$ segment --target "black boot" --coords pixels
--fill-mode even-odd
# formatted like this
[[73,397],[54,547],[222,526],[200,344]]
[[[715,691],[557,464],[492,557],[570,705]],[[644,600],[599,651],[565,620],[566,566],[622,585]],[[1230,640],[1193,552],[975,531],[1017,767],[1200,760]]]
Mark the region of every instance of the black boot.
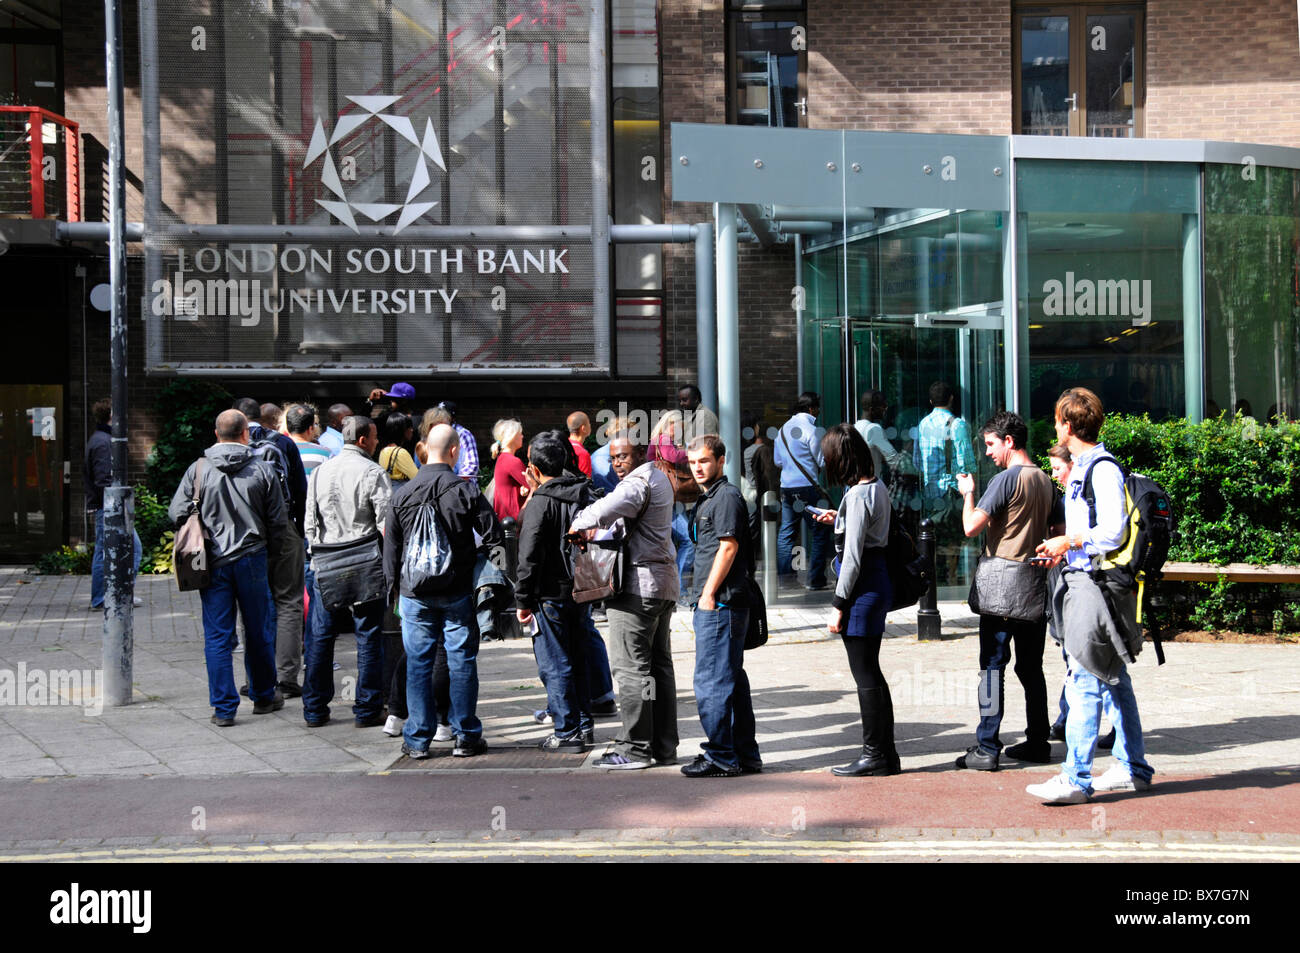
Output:
[[851,764],[831,768],[833,774],[844,777],[879,776],[897,774],[900,770],[897,754],[893,749],[892,729],[893,725],[892,703],[887,688],[859,689],[858,694],[863,727],[863,746],[861,756]]

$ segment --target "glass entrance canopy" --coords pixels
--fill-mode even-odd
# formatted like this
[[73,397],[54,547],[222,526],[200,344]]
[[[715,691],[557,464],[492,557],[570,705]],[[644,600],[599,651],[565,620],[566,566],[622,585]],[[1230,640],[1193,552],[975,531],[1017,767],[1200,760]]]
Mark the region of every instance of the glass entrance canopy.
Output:
[[[992,475],[977,436],[981,424],[998,408],[1014,409],[1031,423],[1031,453],[1042,454],[1054,440],[1051,409],[1064,387],[1087,386],[1102,396],[1108,411],[1200,418],[1238,409],[1261,420],[1300,413],[1296,360],[1300,320],[1300,150],[1250,144],[1161,140],[957,136],[673,124],[673,199],[718,202],[721,215],[733,205],[752,241],[795,245],[794,301],[799,332],[800,387],[823,395],[822,427],[864,418],[864,403],[886,404],[883,421],[903,471],[916,470],[914,508],[944,518],[956,495],[928,485],[918,428],[932,412],[931,385],[943,384],[955,394],[951,409],[969,443],[945,446],[940,469],[975,469],[982,487]],[[953,588],[968,584],[975,549],[954,536],[939,574]],[[764,404],[795,395],[764,394]]]

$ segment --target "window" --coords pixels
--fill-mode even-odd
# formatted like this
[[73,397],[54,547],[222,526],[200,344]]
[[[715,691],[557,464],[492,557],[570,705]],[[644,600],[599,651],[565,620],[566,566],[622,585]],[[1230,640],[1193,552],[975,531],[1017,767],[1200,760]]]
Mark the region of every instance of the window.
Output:
[[1141,7],[1089,4],[1055,7],[1022,7],[1015,15],[1014,37],[1016,74],[1013,88],[1016,133],[1061,136],[1136,137],[1142,134],[1144,12]]
[[739,0],[730,0],[728,11],[728,122],[734,124],[792,127],[800,126],[806,111],[806,4],[779,0],[746,3]]

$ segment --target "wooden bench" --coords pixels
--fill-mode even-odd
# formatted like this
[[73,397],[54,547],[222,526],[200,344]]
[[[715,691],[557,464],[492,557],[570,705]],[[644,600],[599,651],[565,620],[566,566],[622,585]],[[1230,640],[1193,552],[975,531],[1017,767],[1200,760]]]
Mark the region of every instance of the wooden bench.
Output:
[[1292,584],[1300,583],[1300,566],[1275,564],[1261,566],[1242,563],[1231,563],[1227,565],[1218,565],[1196,562],[1171,562],[1164,564],[1162,579],[1169,581],[1214,582],[1221,578],[1231,582],[1255,583]]

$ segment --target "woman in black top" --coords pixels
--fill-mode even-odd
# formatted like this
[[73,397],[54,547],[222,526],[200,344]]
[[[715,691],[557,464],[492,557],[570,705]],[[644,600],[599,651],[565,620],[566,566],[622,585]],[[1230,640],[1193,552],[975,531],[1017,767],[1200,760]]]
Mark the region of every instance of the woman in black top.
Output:
[[899,774],[901,766],[894,744],[894,720],[891,694],[878,662],[886,615],[894,595],[885,559],[891,514],[888,492],[875,476],[871,451],[859,432],[850,424],[839,424],[827,431],[821,446],[828,477],[846,487],[838,512],[826,512],[815,517],[822,523],[834,523],[839,573],[829,627],[830,633],[841,634],[857,689],[863,728],[862,755],[850,764],[831,769],[838,776],[874,776]]

